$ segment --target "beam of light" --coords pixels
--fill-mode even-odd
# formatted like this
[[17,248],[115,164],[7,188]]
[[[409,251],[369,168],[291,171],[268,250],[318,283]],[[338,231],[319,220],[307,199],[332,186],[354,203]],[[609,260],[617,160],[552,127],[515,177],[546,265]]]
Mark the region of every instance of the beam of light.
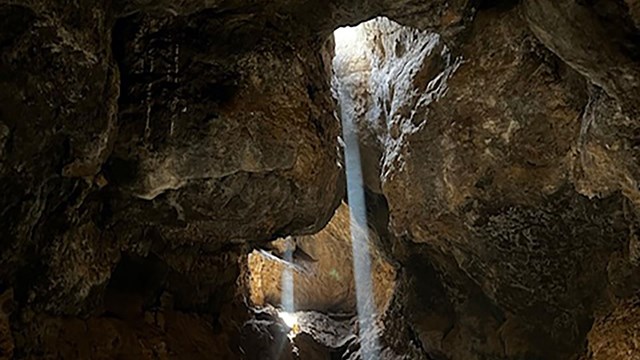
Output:
[[[368,229],[366,217],[366,209],[358,136],[355,121],[355,105],[352,99],[348,86],[345,82],[337,82],[337,92],[341,115],[343,134],[348,200],[350,211],[350,223],[353,257],[353,269],[355,281],[361,354],[363,360],[375,360],[379,358],[379,351],[376,327],[371,268],[371,258],[368,240]],[[334,33],[336,45],[336,56],[334,64],[334,69],[345,66],[341,61],[349,61],[360,55],[362,34],[362,30],[358,28],[340,28]]]
[[[293,314],[287,317],[280,316],[285,323],[290,329],[294,327],[293,325],[289,325],[287,322],[295,317],[294,300],[294,290],[293,271],[291,266],[284,266],[281,278],[282,285],[281,300],[281,305],[282,309],[281,314]],[[289,264],[293,263],[293,246],[291,238],[287,238],[285,246],[286,246],[283,256],[284,260]]]

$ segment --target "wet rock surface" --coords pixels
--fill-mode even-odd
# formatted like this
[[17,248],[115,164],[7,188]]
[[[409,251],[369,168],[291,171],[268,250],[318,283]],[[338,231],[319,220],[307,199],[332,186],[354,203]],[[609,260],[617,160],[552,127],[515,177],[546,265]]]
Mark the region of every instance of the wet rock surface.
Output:
[[[640,356],[635,342],[638,281],[638,121],[640,117],[640,4],[637,0],[403,1],[170,1],[120,0],[97,3],[88,1],[0,0],[0,358],[211,358],[360,358],[359,342],[378,337],[382,359],[632,359]],[[247,254],[277,238],[296,237],[324,268],[319,279],[298,284],[309,289],[298,306],[322,311],[353,309],[352,282],[331,282],[331,267],[349,273],[348,248],[331,241],[348,236],[347,223],[329,221],[344,215],[339,112],[357,119],[373,244],[388,264],[378,275],[396,274],[393,288],[382,286],[389,304],[378,312],[376,333],[357,339],[354,319],[333,319],[324,314],[309,315],[316,329],[302,331],[293,340],[275,315],[251,311]],[[327,40],[336,28],[380,17],[360,27],[351,39]],[[264,291],[277,302],[277,283],[272,280]],[[284,348],[277,356],[269,353],[279,340]]]

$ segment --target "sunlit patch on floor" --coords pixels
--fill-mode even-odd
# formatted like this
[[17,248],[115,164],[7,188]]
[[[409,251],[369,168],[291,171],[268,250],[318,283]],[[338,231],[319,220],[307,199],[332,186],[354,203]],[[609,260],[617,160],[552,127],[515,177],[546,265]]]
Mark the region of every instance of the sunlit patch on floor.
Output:
[[296,313],[292,313],[284,311],[280,311],[279,310],[278,315],[282,320],[290,329],[294,329],[298,324],[298,321]]

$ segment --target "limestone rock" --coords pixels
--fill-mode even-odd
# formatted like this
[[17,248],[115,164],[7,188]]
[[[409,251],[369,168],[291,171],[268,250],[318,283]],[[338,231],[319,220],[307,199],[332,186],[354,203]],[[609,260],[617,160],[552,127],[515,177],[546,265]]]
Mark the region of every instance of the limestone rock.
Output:
[[[361,48],[351,48],[351,59],[342,59],[337,46],[336,86],[343,112],[358,119],[363,147],[372,149],[373,160],[363,162],[378,165],[380,187],[389,202],[390,227],[398,243],[407,238],[411,241],[397,254],[407,266],[416,261],[431,262],[444,285],[444,305],[414,324],[427,346],[451,359],[529,357],[560,358],[581,352],[590,317],[606,303],[610,288],[606,273],[610,260],[629,247],[636,218],[621,190],[632,200],[635,189],[633,151],[622,130],[632,125],[614,104],[606,108],[606,97],[596,100],[582,77],[538,41],[516,7],[487,8],[480,12],[464,35],[451,42],[429,32],[405,28],[383,19],[361,26]],[[620,146],[605,146],[607,158],[583,146],[616,141]],[[436,328],[427,318],[436,314],[453,328]],[[597,117],[602,125],[588,129],[584,117]],[[473,332],[487,334],[474,345],[467,342]],[[607,170],[595,167],[618,155]],[[533,345],[542,340],[548,344],[546,349]],[[626,102],[621,95],[618,99],[624,111]],[[366,184],[376,192],[378,185],[370,182]],[[584,174],[573,172],[581,166],[586,169]],[[619,74],[603,76],[620,80]],[[457,313],[457,320],[446,313]],[[418,279],[425,274],[413,273]]]
[[15,355],[19,358],[110,359],[116,358],[137,359],[172,359],[177,353],[181,357],[192,359],[208,359],[213,356],[220,359],[236,359],[240,357],[233,339],[226,333],[218,333],[212,327],[210,318],[177,312],[158,313],[148,313],[147,320],[127,321],[111,317],[103,317],[87,319],[39,317],[33,319],[16,337],[21,352]]
[[0,295],[0,357],[4,359],[9,359],[13,357],[15,345],[13,335],[11,329],[10,319],[9,318],[14,307],[13,300],[13,290],[8,290]]
[[600,318],[596,320],[593,327],[589,333],[589,347],[591,355],[591,359],[595,360],[606,359],[616,360],[621,359],[633,359],[640,358],[640,347],[638,343],[638,338],[640,329],[638,321],[639,311],[637,298],[633,298],[622,303],[609,315]]
[[[249,255],[249,269],[251,273],[251,297],[254,304],[261,306],[268,304],[281,307],[283,293],[283,273],[287,268],[292,272],[295,311],[306,310],[356,314],[356,304],[349,212],[347,204],[342,204],[328,225],[321,231],[315,235],[295,237],[296,245],[316,261],[301,261],[299,267],[292,268],[276,259],[266,257],[259,252],[255,252]],[[394,291],[395,269],[377,251],[372,254],[372,273],[376,306],[379,312],[384,312]],[[376,240],[371,240],[371,248],[375,249]],[[378,235],[370,231],[371,238]]]
[[233,48],[224,38],[231,39],[228,20],[212,18],[205,13],[188,17],[154,19],[148,16],[136,16],[123,20],[120,25],[123,57],[119,59],[123,74],[131,80],[123,85],[123,98],[120,102],[120,131],[108,174],[123,192],[121,204],[115,204],[127,219],[134,219],[142,226],[149,224],[156,227],[164,240],[174,246],[205,242],[215,248],[228,243],[272,238],[278,234],[317,231],[328,221],[340,197],[340,174],[335,143],[339,125],[332,113],[324,66],[320,53],[304,43],[295,50],[285,43],[262,41]]
[[[0,0],[0,357],[61,358],[255,358],[269,356],[276,339],[285,347],[274,358],[359,358],[359,342],[379,338],[382,358],[501,359],[633,358],[640,254],[638,235],[638,121],[640,114],[640,3],[636,0],[524,0],[520,1],[420,0],[345,1],[341,0],[159,0],[70,1],[54,0]],[[375,273],[396,283],[378,287],[389,306],[381,306],[376,331],[358,340],[354,325],[317,316],[312,321],[324,325],[291,341],[274,314],[249,313],[247,253],[278,238],[293,236],[318,260],[319,273],[313,279],[298,277],[300,307],[353,310],[353,283],[345,277],[350,265],[344,207],[329,222],[345,195],[337,113],[355,118],[358,126],[370,220],[378,258],[390,262]],[[353,25],[380,16],[387,16],[337,36],[337,62],[332,63],[333,43],[326,40],[338,26]],[[263,290],[277,299],[277,278]]]
[[591,1],[587,2],[569,1],[528,0],[524,2],[524,11],[534,33],[546,45],[567,63],[595,84],[605,89],[608,95],[618,100],[621,107],[635,118],[640,114],[636,95],[640,92],[640,70],[637,63],[640,58],[640,29],[637,25],[638,17],[638,4],[633,1]]
[[101,206],[89,194],[97,190],[92,181],[110,154],[116,127],[119,74],[111,53],[110,18],[108,7],[88,3],[52,4],[48,7],[30,6],[3,2],[0,6],[2,16],[0,70],[0,114],[2,146],[0,162],[0,217],[1,239],[0,282],[9,286],[15,285],[16,297],[22,301],[35,296],[39,302],[44,297],[52,309],[67,303],[77,314],[80,305],[92,289],[104,283],[108,278],[114,258],[112,250],[100,242],[102,229],[95,221],[95,213]]

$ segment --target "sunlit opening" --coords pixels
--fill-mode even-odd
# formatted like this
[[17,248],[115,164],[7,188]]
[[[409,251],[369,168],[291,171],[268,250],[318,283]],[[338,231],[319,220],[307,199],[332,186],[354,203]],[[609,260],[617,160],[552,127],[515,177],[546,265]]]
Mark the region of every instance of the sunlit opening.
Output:
[[335,52],[334,59],[334,69],[337,74],[343,75],[351,70],[358,67],[369,68],[368,64],[366,41],[367,34],[365,30],[361,25],[354,27],[345,27],[339,28],[334,31]]
[[343,27],[339,28],[334,31],[334,37],[336,45],[342,46],[355,43],[358,39],[360,32],[358,27],[350,27],[346,26],[348,27]]

